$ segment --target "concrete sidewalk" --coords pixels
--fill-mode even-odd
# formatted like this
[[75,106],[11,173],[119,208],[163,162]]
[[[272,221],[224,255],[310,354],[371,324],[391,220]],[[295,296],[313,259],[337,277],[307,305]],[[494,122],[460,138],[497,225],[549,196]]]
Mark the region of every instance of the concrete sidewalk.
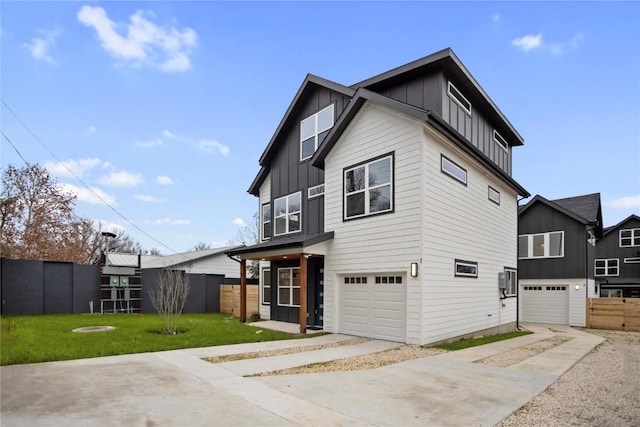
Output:
[[[272,357],[214,364],[206,362],[200,358],[338,342],[354,338],[340,335],[325,335],[306,339],[248,344],[26,365],[0,367],[1,407],[2,426],[79,426],[109,424],[131,426],[280,426],[284,425],[327,426],[375,425],[380,426],[412,425],[487,426],[497,423],[544,390],[599,343],[602,338],[561,326],[525,325],[536,334],[442,355],[412,360],[371,370],[268,377],[243,377],[251,374],[375,352],[396,347],[402,344],[373,340],[364,343]],[[479,359],[558,334],[571,334],[572,340],[508,368],[498,368],[473,362]]]

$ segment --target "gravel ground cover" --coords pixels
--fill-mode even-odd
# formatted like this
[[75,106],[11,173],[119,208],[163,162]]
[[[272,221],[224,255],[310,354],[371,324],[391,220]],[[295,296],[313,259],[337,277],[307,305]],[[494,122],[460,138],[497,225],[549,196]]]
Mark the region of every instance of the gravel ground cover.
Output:
[[630,332],[594,330],[584,330],[601,336],[606,340],[561,377],[545,391],[534,398],[530,402],[497,425],[497,427],[580,426],[607,427],[640,426],[640,332]]
[[507,367],[539,354],[572,339],[571,337],[561,335],[550,338],[529,344],[525,346],[508,351],[476,361],[476,363],[480,363],[498,367]]

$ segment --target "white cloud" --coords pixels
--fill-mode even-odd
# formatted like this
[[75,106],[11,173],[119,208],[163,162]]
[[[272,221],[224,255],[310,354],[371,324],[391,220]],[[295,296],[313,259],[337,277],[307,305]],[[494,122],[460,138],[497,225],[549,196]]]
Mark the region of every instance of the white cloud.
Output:
[[156,177],[156,183],[160,185],[169,185],[173,184],[173,180],[170,177],[163,175]]
[[97,132],[97,128],[95,126],[91,125],[90,125],[87,130],[87,133],[90,134],[96,134]]
[[233,220],[233,224],[238,226],[245,227],[246,227],[246,224],[242,218],[241,218],[238,217]]
[[100,182],[106,185],[125,187],[135,186],[143,183],[144,181],[141,174],[134,174],[124,171],[119,172],[113,172],[107,175],[103,176]]
[[198,144],[199,148],[207,152],[212,153],[217,150],[221,154],[225,156],[230,152],[229,147],[218,142],[214,140],[200,140]]
[[40,37],[33,37],[29,43],[25,43],[24,45],[30,52],[33,58],[54,64],[56,63],[53,58],[49,55],[49,48],[54,44],[56,39],[62,34],[61,30],[56,29],[54,30],[38,30],[43,35]]
[[59,162],[51,162],[49,161],[45,163],[45,168],[53,175],[60,177],[65,177],[69,178],[78,177],[82,177],[84,173],[93,168],[98,166],[103,162],[98,158],[82,158],[77,160],[71,159]]
[[562,44],[554,43],[549,46],[549,48],[552,54],[560,56],[561,55],[564,53],[564,48]]
[[569,47],[573,48],[574,49],[578,48],[584,40],[584,34],[581,32],[577,32],[572,39],[570,39],[568,43]]
[[167,218],[156,219],[155,222],[156,225],[166,225],[170,226],[181,225],[185,225],[190,224],[190,220],[182,219],[174,219],[170,217],[165,217]]
[[626,196],[611,200],[606,204],[616,209],[640,208],[640,195],[636,195],[632,196]]
[[527,51],[538,48],[542,45],[543,41],[542,40],[542,34],[540,33],[536,35],[526,35],[520,38],[512,39],[512,45],[517,47],[524,51]]
[[72,184],[66,183],[60,183],[59,186],[65,191],[76,195],[78,201],[96,205],[107,203],[110,205],[116,205],[116,198],[112,195],[107,193],[96,187],[90,187],[90,189],[83,187],[78,187]]
[[177,138],[173,133],[168,130],[164,130],[163,133],[162,133],[165,138],[170,139],[177,139]]
[[160,203],[164,201],[164,200],[154,197],[150,195],[135,195],[134,198],[141,201],[149,203]]
[[189,55],[197,43],[197,33],[191,28],[187,28],[181,31],[173,27],[169,28],[162,28],[153,23],[150,19],[156,18],[153,12],[139,10],[130,16],[130,24],[118,23],[111,20],[103,8],[85,5],[79,10],[77,15],[78,21],[88,27],[94,28],[106,52],[115,58],[122,61],[121,65],[128,65],[134,67],[148,65],[167,72],[179,72],[191,69]]
[[498,13],[494,13],[492,16],[492,22],[496,23],[500,22],[501,19],[501,15]]
[[141,148],[151,148],[156,146],[160,146],[164,145],[164,141],[163,140],[158,138],[158,139],[153,140],[136,142],[135,145]]

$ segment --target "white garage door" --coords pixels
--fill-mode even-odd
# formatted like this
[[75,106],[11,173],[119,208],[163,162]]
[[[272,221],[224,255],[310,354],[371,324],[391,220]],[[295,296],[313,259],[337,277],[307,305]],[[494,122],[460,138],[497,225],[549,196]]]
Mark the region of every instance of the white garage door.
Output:
[[354,274],[340,278],[341,293],[340,314],[340,332],[353,335],[394,341],[405,342],[406,306],[406,277],[401,274],[392,274],[360,275]]
[[569,285],[525,285],[521,287],[521,319],[523,322],[544,323],[569,325]]

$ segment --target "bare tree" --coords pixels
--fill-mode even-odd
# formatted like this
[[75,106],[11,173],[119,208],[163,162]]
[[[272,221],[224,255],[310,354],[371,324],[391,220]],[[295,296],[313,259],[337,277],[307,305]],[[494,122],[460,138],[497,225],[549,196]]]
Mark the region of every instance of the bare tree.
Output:
[[211,249],[211,245],[203,242],[198,242],[197,244],[193,246],[192,250],[195,251],[199,251]]
[[162,319],[163,333],[168,334],[178,334],[178,322],[186,301],[190,288],[188,277],[183,271],[163,269],[160,274],[158,286],[150,291],[149,293],[152,304]]
[[[252,221],[237,232],[236,238],[231,241],[236,244],[242,244],[248,246],[256,244],[259,242],[260,230],[259,216],[257,212],[253,214]],[[259,277],[259,263],[256,261],[252,261],[248,263],[247,268],[248,276],[255,279]]]

